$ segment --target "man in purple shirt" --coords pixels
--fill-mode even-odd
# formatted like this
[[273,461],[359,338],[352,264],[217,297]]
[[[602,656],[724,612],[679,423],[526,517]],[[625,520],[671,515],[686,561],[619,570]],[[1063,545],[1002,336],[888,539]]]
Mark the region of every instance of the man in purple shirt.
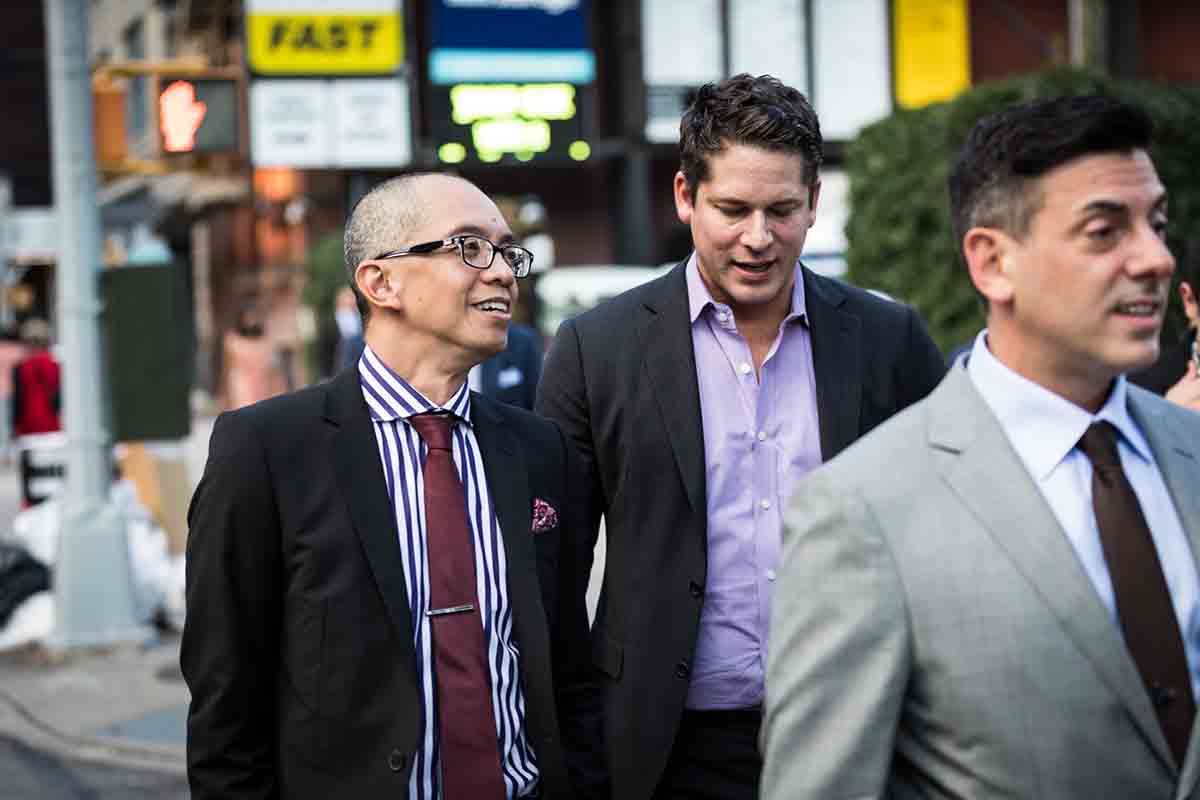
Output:
[[614,797],[631,800],[650,798],[756,798],[761,764],[758,748],[769,615],[780,543],[781,509],[800,478],[898,410],[924,397],[944,374],[942,357],[913,310],[811,272],[798,261],[819,200],[822,142],[816,114],[801,93],[768,76],[742,75],[702,87],[681,122],[681,167],[673,182],[678,216],[691,229],[695,252],[670,273],[562,324],[545,365],[535,409],[557,420],[577,444],[591,479],[589,522],[593,530],[604,515],[608,540],[605,581],[591,638],[605,715],[605,751]]

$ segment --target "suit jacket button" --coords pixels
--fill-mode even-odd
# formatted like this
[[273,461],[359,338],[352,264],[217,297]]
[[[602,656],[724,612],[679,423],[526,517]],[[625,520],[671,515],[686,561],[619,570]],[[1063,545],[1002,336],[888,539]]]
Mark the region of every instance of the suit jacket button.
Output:
[[396,772],[402,771],[407,766],[407,758],[405,754],[398,749],[393,749],[388,758],[388,766],[391,771]]
[[1156,684],[1151,687],[1150,692],[1153,705],[1157,708],[1163,708],[1169,705],[1173,702],[1176,693],[1173,689]]
[[700,599],[703,595],[703,588],[697,581],[691,581],[689,584],[689,592],[693,598]]
[[690,673],[690,665],[686,659],[678,662],[675,668],[675,673],[678,678],[685,679],[689,677]]

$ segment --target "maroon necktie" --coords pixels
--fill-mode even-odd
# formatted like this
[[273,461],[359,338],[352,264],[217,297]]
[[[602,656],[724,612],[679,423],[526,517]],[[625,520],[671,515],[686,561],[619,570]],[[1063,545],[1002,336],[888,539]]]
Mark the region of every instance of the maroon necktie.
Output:
[[452,452],[452,426],[455,418],[450,415],[426,413],[408,418],[428,448],[423,470],[430,594],[428,612],[432,639],[439,724],[443,800],[502,800],[506,795],[500,759],[485,638],[477,599],[475,556],[463,488],[455,468]]
[[1126,645],[1143,679],[1163,731],[1179,765],[1183,763],[1195,713],[1189,669],[1176,615],[1154,543],[1136,496],[1124,473],[1117,452],[1114,427],[1108,423],[1093,423],[1080,440],[1079,448],[1093,464],[1093,505],[1105,559],[1111,576],[1116,606]]

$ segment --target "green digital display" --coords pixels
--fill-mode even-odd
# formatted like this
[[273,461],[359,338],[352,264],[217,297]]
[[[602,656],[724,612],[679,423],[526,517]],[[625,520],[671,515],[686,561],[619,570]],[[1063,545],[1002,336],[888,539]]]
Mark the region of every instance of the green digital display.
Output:
[[470,83],[434,88],[430,112],[439,161],[449,164],[469,161],[482,163],[587,160],[592,150],[587,141],[582,99],[583,88],[569,83]]

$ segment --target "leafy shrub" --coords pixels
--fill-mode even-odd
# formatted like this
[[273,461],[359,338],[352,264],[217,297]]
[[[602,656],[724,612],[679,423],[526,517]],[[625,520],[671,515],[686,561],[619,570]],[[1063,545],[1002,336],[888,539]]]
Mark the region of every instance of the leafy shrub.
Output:
[[[850,183],[850,213],[846,230],[848,241],[848,279],[855,284],[884,291],[918,308],[944,352],[967,342],[984,326],[984,311],[960,258],[952,230],[946,184],[950,170],[971,127],[982,117],[1013,104],[1037,98],[1090,93],[1108,95],[1144,109],[1155,122],[1155,135],[1151,155],[1170,196],[1168,243],[1178,262],[1177,275],[1200,272],[1200,172],[1200,87],[1183,87],[1114,79],[1093,70],[1060,69],[977,86],[950,102],[899,112],[865,129],[847,147],[846,162]],[[1183,328],[1175,294],[1165,337],[1177,337]]]

